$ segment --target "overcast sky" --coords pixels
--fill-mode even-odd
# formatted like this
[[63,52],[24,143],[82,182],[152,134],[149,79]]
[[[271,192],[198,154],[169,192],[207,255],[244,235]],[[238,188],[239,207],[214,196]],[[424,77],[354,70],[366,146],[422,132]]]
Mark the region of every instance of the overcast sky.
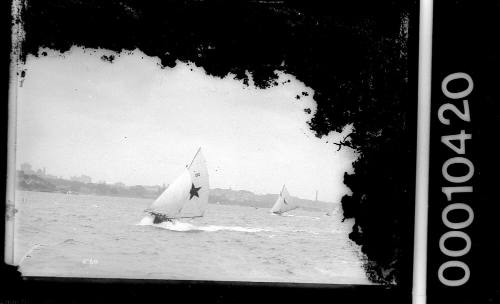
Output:
[[[26,76],[18,92],[17,167],[24,162],[30,162],[36,168],[47,167],[47,173],[65,177],[83,174],[91,176],[94,181],[105,180],[108,184],[120,181],[128,185],[141,185],[169,184],[191,160],[198,147],[202,147],[208,166],[211,188],[245,189],[257,193],[278,193],[285,183],[291,195],[314,200],[315,190],[319,190],[319,200],[337,202],[348,190],[342,183],[344,172],[351,172],[355,154],[345,147],[339,151],[332,141],[337,141],[340,135],[335,132],[322,139],[316,138],[306,124],[315,112],[314,92],[293,76],[281,73],[278,86],[262,90],[254,87],[252,81],[248,87],[230,75],[222,79],[206,75],[203,69],[181,61],[173,68],[160,68],[159,58],[151,58],[138,51],[122,53],[111,63],[100,59],[103,54],[113,54],[102,50],[86,50],[75,47],[63,55],[46,49],[48,56],[28,56],[26,63]],[[311,108],[312,114],[305,113],[304,108]],[[303,95],[298,101],[295,95]]]

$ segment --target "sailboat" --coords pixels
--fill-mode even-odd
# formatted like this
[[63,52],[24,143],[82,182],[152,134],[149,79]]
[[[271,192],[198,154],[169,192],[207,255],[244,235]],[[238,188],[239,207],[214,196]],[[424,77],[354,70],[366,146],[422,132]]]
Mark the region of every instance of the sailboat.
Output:
[[298,207],[293,201],[290,197],[285,185],[283,185],[282,189],[279,196],[277,200],[273,206],[270,211],[271,212],[275,214],[282,214],[288,211],[298,208]]
[[153,219],[154,224],[166,221],[171,221],[182,218],[190,218],[203,217],[208,203],[209,187],[209,181],[208,172],[205,159],[200,148],[199,148],[191,162],[184,170],[168,187],[152,204],[149,208],[145,210]]

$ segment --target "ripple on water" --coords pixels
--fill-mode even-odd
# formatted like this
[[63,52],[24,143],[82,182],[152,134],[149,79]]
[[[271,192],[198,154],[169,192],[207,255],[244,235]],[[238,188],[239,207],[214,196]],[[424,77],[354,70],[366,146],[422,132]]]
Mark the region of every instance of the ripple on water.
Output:
[[71,244],[69,245],[78,244],[82,242],[76,240],[72,238],[68,238],[70,239],[67,239],[60,243],[61,244]]
[[160,254],[156,251],[148,250],[142,250],[137,253],[141,254],[154,255],[158,255]]

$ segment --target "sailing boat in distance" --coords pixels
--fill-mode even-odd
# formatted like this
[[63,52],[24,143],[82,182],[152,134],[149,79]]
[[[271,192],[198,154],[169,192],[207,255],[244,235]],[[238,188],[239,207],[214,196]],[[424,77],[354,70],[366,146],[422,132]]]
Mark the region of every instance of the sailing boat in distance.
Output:
[[205,159],[200,148],[199,148],[191,162],[184,170],[152,204],[149,208],[145,210],[149,217],[153,217],[153,223],[156,224],[166,221],[172,222],[173,220],[183,218],[194,218],[203,216],[208,204],[209,186],[209,181],[208,172]]
[[277,200],[271,209],[270,212],[280,215],[284,213],[292,210],[298,208],[298,206],[294,203],[289,194],[287,190],[285,185],[283,185],[282,189],[279,196]]

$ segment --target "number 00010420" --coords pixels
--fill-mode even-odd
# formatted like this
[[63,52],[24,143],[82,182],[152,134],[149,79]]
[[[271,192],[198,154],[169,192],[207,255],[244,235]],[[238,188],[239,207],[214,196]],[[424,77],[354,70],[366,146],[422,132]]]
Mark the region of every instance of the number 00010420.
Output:
[[[466,156],[466,142],[473,137],[463,129],[453,134],[441,135],[441,141],[444,145],[452,150],[456,155],[444,161],[441,170],[443,178],[455,186],[448,186],[440,188],[446,197],[447,204],[443,209],[441,214],[442,222],[450,231],[445,232],[441,237],[439,241],[439,247],[442,253],[448,257],[452,258],[441,265],[438,270],[438,277],[441,283],[451,287],[464,285],[470,278],[470,270],[467,264],[459,259],[464,256],[471,250],[471,239],[467,233],[461,230],[466,228],[472,224],[474,217],[473,209],[465,202],[457,202],[461,194],[473,192],[473,187],[465,184],[470,181],[474,174],[474,165]],[[469,102],[466,98],[473,91],[473,83],[472,79],[468,74],[459,72],[448,75],[443,79],[441,87],[442,93],[454,103],[446,103],[440,106],[437,113],[439,121],[444,125],[453,127],[453,120],[459,119],[468,123],[471,122],[469,106]],[[447,240],[455,238],[463,240],[464,244],[463,248],[455,249],[450,249],[446,245]],[[468,84],[465,89],[455,92],[450,91],[449,84],[456,81],[462,82],[464,81]],[[452,221],[449,216],[458,210],[465,211],[467,215],[465,219],[458,221]],[[451,278],[447,277],[445,271],[454,268],[461,269],[463,273],[461,277],[457,278]],[[464,173],[453,175],[450,168],[465,169]]]

